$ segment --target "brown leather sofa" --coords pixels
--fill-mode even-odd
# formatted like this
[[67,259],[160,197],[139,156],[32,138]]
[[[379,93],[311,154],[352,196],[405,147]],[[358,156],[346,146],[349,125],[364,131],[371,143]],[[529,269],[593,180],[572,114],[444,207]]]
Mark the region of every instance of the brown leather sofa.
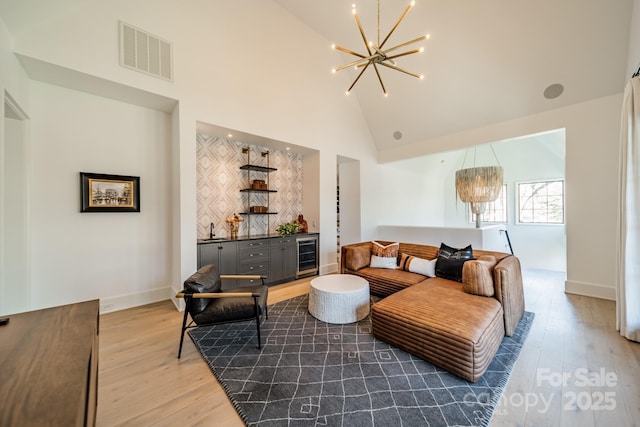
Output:
[[[371,241],[342,246],[340,273],[361,276],[369,282],[371,293],[384,298],[372,306],[371,313],[373,335],[380,339],[445,369],[471,382],[476,382],[483,375],[493,358],[504,336],[511,336],[524,312],[524,296],[520,263],[517,257],[506,253],[476,250],[472,251],[474,259],[463,263],[462,282],[436,277],[429,277],[401,269],[373,268],[368,265],[371,255]],[[433,246],[405,243],[399,243],[399,252],[431,261],[437,257],[439,248]],[[385,245],[392,242],[379,242]]]

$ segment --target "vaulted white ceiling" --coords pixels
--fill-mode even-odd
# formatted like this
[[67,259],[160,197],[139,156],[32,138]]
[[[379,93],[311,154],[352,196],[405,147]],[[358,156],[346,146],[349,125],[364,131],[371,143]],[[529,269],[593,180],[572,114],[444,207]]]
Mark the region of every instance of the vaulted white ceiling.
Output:
[[[389,40],[389,45],[401,43],[427,33],[432,37],[423,43],[425,53],[400,58],[397,65],[425,76],[422,80],[382,67],[380,71],[390,96],[385,98],[374,72],[367,70],[350,95],[358,99],[378,149],[385,150],[548,110],[621,92],[628,77],[626,71],[633,0],[416,0],[416,4]],[[327,49],[334,43],[364,53],[364,45],[351,13],[352,0],[273,0],[280,6],[327,39]],[[56,16],[96,0],[0,0],[0,14],[11,32],[17,34]],[[358,0],[356,4],[367,38],[377,39],[378,0]],[[381,31],[383,38],[408,4],[409,0],[379,0]],[[553,84],[562,84],[565,90],[558,98],[548,99],[543,96],[544,89]],[[336,51],[336,66],[349,62],[354,58]],[[351,79],[355,78],[354,70],[344,70],[339,73],[352,73]],[[302,61],[307,52],[300,52]]]
[[[384,98],[375,74],[368,69],[349,96],[357,96],[378,148],[387,149],[465,130],[487,125],[621,92],[628,78],[626,71],[633,0],[417,0],[415,5],[389,40],[388,45],[401,43],[427,33],[432,37],[423,44],[426,52],[398,59],[398,65],[426,76],[424,81],[380,66],[381,74],[390,96]],[[332,42],[360,53],[364,52],[364,45],[351,13],[352,0],[274,0],[327,39],[329,47]],[[379,0],[382,38],[408,5],[410,0]],[[360,0],[355,2],[367,37],[374,40],[377,36],[377,0]],[[565,87],[559,98],[548,99],[543,96],[544,89],[557,82]],[[348,54],[336,53],[337,66],[354,60]],[[396,131],[402,132],[402,140],[393,138]]]

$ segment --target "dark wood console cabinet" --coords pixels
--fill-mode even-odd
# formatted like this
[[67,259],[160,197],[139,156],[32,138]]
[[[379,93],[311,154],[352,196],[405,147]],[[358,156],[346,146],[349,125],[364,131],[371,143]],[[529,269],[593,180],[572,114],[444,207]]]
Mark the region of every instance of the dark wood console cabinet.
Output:
[[[308,275],[317,274],[317,261],[315,249],[317,245],[318,233],[301,234],[282,236],[275,235],[218,242],[203,242],[198,244],[197,261],[198,268],[208,264],[217,266],[221,274],[233,275],[238,274],[259,274],[267,277],[267,284],[272,285],[292,281],[299,277],[299,267],[298,240],[312,240],[314,247],[313,259],[311,261],[316,268],[312,270],[305,271]],[[250,281],[232,280],[223,280],[223,289],[227,289],[255,284]],[[302,257],[309,256],[303,253]]]
[[96,418],[98,375],[99,300],[90,301],[11,315],[9,323],[0,327],[0,426],[6,427],[53,426],[94,426]]

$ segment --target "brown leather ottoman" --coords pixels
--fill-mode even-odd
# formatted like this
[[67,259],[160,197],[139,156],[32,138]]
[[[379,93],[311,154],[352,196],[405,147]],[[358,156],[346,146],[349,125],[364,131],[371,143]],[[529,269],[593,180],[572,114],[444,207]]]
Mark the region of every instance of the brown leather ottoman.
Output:
[[479,380],[490,364],[504,336],[504,323],[502,306],[495,298],[478,296],[464,292],[461,283],[435,278],[409,287],[385,298],[372,306],[371,313],[373,335],[378,338],[463,378],[472,382]]

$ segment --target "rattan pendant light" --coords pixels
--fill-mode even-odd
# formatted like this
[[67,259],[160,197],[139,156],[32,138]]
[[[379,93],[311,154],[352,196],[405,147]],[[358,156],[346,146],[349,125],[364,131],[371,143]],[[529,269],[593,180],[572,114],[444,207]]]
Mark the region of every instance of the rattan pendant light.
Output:
[[463,169],[456,171],[456,176],[455,183],[457,195],[462,202],[469,203],[476,220],[476,228],[480,228],[481,216],[485,212],[487,203],[495,201],[499,196],[503,183],[503,169],[499,163],[492,146],[491,149],[498,165],[496,166],[489,166],[475,167],[475,147],[474,150],[474,167],[464,169],[464,165],[468,152],[465,154],[465,158],[462,165]]

